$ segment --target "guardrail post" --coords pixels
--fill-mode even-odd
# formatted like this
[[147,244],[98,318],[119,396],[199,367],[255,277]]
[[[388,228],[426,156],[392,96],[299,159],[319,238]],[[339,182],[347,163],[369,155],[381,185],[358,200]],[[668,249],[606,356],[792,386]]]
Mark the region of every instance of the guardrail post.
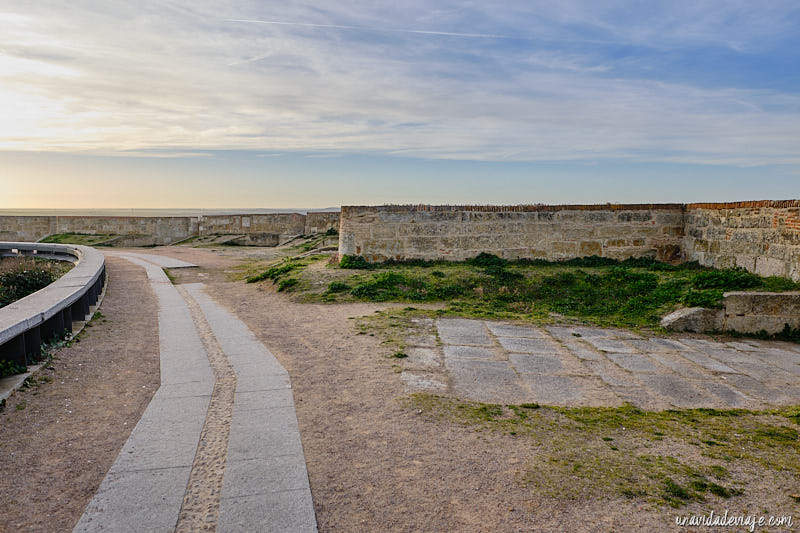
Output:
[[72,333],[73,330],[72,325],[72,320],[73,322],[72,316],[71,307],[65,307],[61,313],[63,318],[64,330],[69,333]]
[[98,297],[97,288],[96,289],[96,284],[92,284],[89,288],[87,292],[87,294],[89,298],[89,301],[88,299],[90,305],[95,305],[97,301]]
[[62,313],[58,312],[42,324],[42,333],[41,331],[42,340],[46,342],[59,338],[64,334],[64,322]]
[[41,355],[41,343],[42,345],[40,327],[34,327],[24,333],[25,348],[26,356],[31,359],[38,360]]
[[9,360],[20,366],[25,366],[27,362],[25,351],[25,339],[24,334],[21,334],[0,346],[0,360]]

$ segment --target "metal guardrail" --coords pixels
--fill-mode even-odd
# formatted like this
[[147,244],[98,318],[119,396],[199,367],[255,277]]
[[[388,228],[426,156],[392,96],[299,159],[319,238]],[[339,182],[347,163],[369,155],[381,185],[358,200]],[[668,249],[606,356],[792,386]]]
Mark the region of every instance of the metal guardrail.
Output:
[[72,331],[72,322],[87,320],[91,305],[96,303],[105,283],[105,262],[102,254],[87,246],[43,243],[11,242],[0,242],[0,256],[6,257],[29,256],[71,261],[75,267],[48,286],[0,309],[0,360],[9,360],[24,366],[27,360],[41,355],[41,344]]

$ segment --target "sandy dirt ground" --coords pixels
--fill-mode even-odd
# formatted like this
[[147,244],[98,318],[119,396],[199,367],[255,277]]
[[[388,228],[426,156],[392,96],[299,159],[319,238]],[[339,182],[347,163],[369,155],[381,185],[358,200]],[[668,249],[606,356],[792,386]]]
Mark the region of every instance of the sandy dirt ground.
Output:
[[655,510],[618,497],[599,500],[562,501],[540,497],[521,481],[526,466],[536,461],[537,451],[521,438],[425,419],[403,402],[408,392],[377,337],[355,334],[354,319],[387,307],[379,304],[328,305],[293,303],[286,295],[276,293],[269,282],[257,284],[229,281],[225,271],[236,263],[234,254],[224,258],[207,250],[183,250],[179,258],[202,265],[201,269],[174,271],[183,282],[206,282],[212,296],[244,320],[290,373],[319,527],[321,532],[488,532],[547,531],[675,531],[673,512]]
[[107,262],[109,281],[106,296],[100,310],[106,318],[95,320],[72,346],[59,350],[49,369],[43,369],[36,385],[13,394],[0,414],[0,531],[64,532],[72,530],[148,403],[159,383],[157,304],[142,269],[124,260],[111,258]]
[[[197,263],[201,268],[173,270],[179,282],[204,282],[210,294],[247,324],[290,373],[320,532],[677,531],[673,518],[680,512],[618,497],[559,500],[538,495],[522,478],[542,453],[523,438],[429,419],[403,403],[408,393],[378,337],[355,334],[354,319],[387,307],[379,304],[322,305],[293,303],[287,295],[276,293],[269,282],[253,284],[229,280],[229,275],[244,253],[251,258],[266,257],[275,252],[175,248],[146,250]],[[157,347],[155,303],[140,270],[111,259],[112,282],[102,310],[109,320],[94,327],[81,343],[61,352],[54,364],[53,382],[15,396],[0,418],[0,530],[64,531],[72,527],[119,450],[159,380],[154,354]],[[770,480],[761,480],[759,491],[769,491]],[[15,409],[20,400],[27,402],[24,410]]]

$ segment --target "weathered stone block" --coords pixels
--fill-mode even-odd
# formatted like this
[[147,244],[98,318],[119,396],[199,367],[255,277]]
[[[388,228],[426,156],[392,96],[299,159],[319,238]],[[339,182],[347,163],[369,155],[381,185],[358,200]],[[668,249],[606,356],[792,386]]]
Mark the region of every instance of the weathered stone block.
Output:
[[600,242],[596,241],[581,241],[579,248],[579,254],[582,256],[591,256],[595,255],[598,256],[602,255],[602,246]]
[[663,317],[660,325],[665,328],[676,331],[681,331],[700,332],[718,330],[723,329],[724,319],[724,315],[722,310],[715,310],[696,307],[690,308],[680,309]]

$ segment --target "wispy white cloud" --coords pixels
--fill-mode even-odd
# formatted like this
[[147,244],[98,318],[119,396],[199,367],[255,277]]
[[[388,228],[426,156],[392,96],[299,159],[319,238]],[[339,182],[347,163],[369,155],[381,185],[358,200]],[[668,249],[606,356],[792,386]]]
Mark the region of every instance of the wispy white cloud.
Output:
[[[1,15],[0,70],[0,149],[74,151],[109,154],[191,154],[214,150],[340,153],[379,153],[474,160],[579,160],[618,159],[747,165],[800,164],[800,97],[796,92],[703,85],[617,73],[621,59],[584,45],[591,40],[665,48],[697,41],[749,48],[770,31],[783,32],[786,17],[767,7],[764,14],[744,3],[720,12],[690,3],[658,8],[661,17],[645,15],[626,4],[574,2],[545,3],[509,2],[503,9],[477,10],[454,1],[379,6],[354,0],[331,3],[238,4],[230,2],[143,3],[107,2],[18,6]],[[742,21],[750,16],[757,22],[751,27]]]
[[290,26],[308,28],[315,28],[349,30],[377,32],[400,33],[454,37],[469,38],[496,39],[514,39],[510,36],[495,34],[452,32],[428,30],[402,29],[396,28],[343,25],[304,23],[299,22],[277,21],[242,19],[230,19],[225,22],[253,23],[258,24]]

